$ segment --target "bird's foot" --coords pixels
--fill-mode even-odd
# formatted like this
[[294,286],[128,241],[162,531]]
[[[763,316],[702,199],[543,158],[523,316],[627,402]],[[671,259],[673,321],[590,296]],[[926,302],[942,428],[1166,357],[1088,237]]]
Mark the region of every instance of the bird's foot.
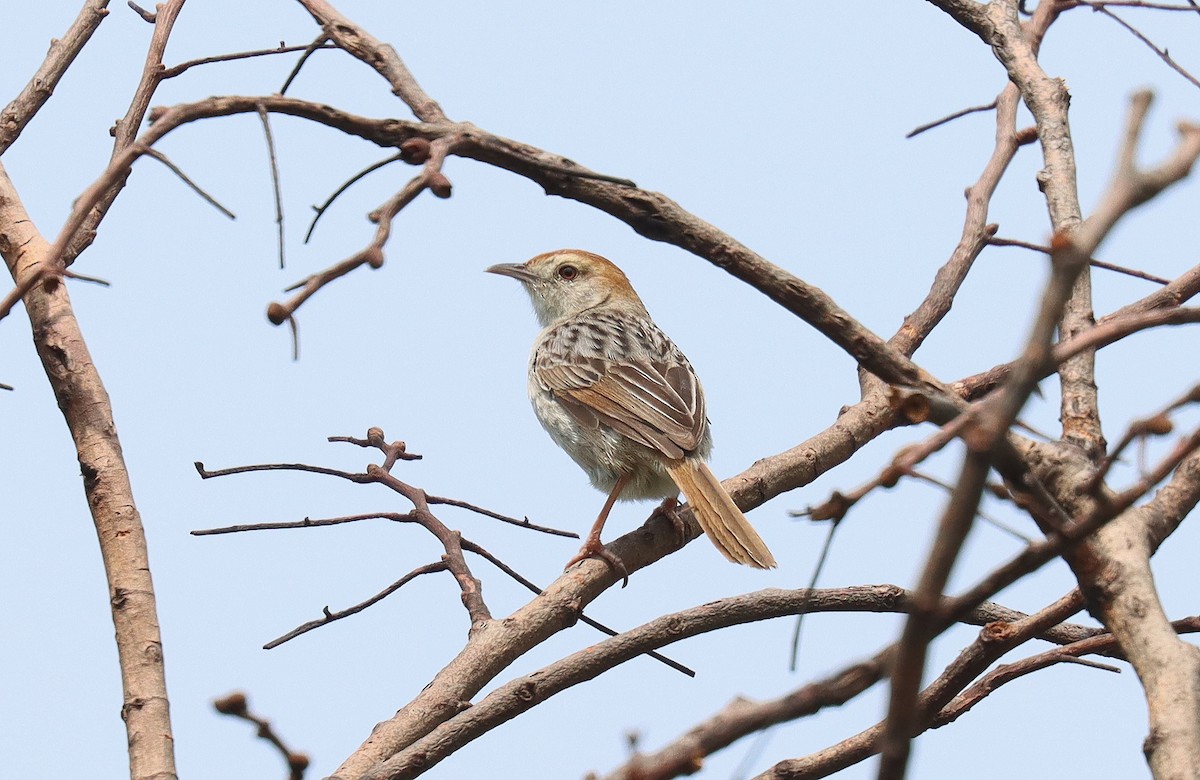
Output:
[[599,539],[589,538],[576,556],[569,560],[564,568],[564,572],[577,564],[589,559],[596,558],[601,560],[608,564],[611,569],[622,578],[622,589],[628,585],[629,575],[625,566],[618,557],[606,549]]
[[662,516],[670,522],[675,532],[678,543],[681,547],[686,539],[686,526],[679,514],[679,510],[680,504],[677,497],[668,497],[653,511],[652,515]]

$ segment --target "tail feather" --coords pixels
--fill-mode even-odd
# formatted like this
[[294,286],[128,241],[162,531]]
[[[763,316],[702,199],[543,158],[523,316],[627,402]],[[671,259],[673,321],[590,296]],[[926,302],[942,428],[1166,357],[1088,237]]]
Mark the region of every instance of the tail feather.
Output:
[[667,469],[676,484],[684,494],[701,528],[721,553],[731,561],[762,569],[774,568],[777,562],[763,541],[706,464],[702,461],[681,460],[668,463]]

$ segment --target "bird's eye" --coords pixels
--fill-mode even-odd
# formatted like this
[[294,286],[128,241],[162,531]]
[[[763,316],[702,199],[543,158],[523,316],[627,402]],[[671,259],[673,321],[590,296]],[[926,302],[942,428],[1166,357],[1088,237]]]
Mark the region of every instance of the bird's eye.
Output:
[[572,265],[564,265],[558,268],[557,272],[560,278],[569,281],[575,279],[579,273],[578,269]]

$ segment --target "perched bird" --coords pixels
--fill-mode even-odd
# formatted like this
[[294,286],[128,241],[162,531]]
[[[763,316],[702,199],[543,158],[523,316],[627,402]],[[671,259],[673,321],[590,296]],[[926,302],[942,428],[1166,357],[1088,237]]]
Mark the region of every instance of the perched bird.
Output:
[[777,565],[771,553],[706,464],[712,444],[702,388],[688,360],[652,319],[624,273],[607,259],[585,251],[567,249],[540,255],[523,264],[496,264],[486,271],[518,279],[529,293],[542,330],[534,344],[529,369],[529,393],[536,416],[549,435],[587,473],[593,486],[609,495],[579,554],[566,567],[590,557],[601,557],[627,579],[625,566],[603,547],[599,536],[615,500],[664,498],[663,511],[670,512],[681,489],[701,527],[720,552],[731,561],[765,569]]

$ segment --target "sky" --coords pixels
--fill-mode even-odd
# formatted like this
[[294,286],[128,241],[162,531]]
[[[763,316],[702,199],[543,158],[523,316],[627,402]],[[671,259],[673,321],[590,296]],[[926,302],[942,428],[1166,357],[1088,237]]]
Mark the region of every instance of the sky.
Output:
[[[291,746],[313,757],[312,778],[328,774],[383,720],[414,696],[464,643],[468,623],[450,576],[425,576],[367,611],[266,652],[260,646],[301,623],[362,600],[440,553],[434,540],[416,527],[371,524],[198,538],[195,528],[407,509],[391,492],[311,475],[260,473],[201,481],[193,468],[294,461],[358,471],[370,455],[325,438],[380,427],[425,459],[397,466],[397,476],[429,491],[582,533],[603,499],[539,428],[525,398],[525,364],[537,327],[521,288],[482,269],[565,246],[594,250],[623,266],[657,321],[688,355],[705,385],[715,438],[713,471],[726,478],[825,429],[858,394],[854,361],[805,324],[715,267],[674,247],[648,242],[609,216],[545,194],[525,179],[468,160],[449,160],[452,199],[421,198],[398,216],[382,270],[361,269],[316,294],[299,312],[300,361],[292,361],[290,335],[263,316],[283,288],[365,246],[374,227],[364,218],[414,173],[395,164],[370,176],[339,200],[304,245],[311,207],[386,151],[289,118],[273,118],[284,203],[287,268],[279,270],[269,167],[258,118],[234,116],[176,130],[159,147],[238,217],[229,222],[153,160],[142,160],[76,271],[110,280],[111,288],[71,282],[78,317],[110,396],[150,546],[181,776],[237,779],[283,776],[279,755],[211,707],[212,699],[241,689]],[[337,7],[394,47],[447,114],[661,192],[826,293],[867,326],[888,337],[920,300],[960,234],[965,190],[992,151],[992,115],[976,114],[907,141],[909,129],[996,96],[1005,75],[987,48],[928,3],[473,3],[408,5],[342,0]],[[104,578],[71,444],[18,309],[0,327],[0,428],[1,588],[11,599],[0,655],[0,695],[12,713],[0,735],[6,776],[43,777],[66,736],[97,778],[127,773],[119,683]],[[688,639],[665,652],[698,672],[693,680],[642,657],[561,695],[472,744],[430,772],[429,777],[578,777],[621,764],[631,730],[653,751],[738,696],[772,698],[873,654],[900,632],[895,615],[822,615],[808,620],[799,672],[787,671],[790,618]],[[1008,684],[954,724],[917,740],[910,777],[1144,776],[1145,708],[1137,678],[1068,664]],[[104,168],[111,144],[107,128],[126,110],[152,29],[122,4],[109,17],[4,163],[43,234],[56,235],[74,199]],[[931,430],[890,432],[814,484],[779,497],[749,514],[781,563],[769,574],[729,565],[705,542],[690,545],[599,598],[587,613],[619,630],[730,594],[807,584],[826,529],[788,515],[874,477],[900,447]],[[1147,85],[1157,93],[1140,159],[1162,159],[1180,118],[1200,118],[1197,90],[1109,19],[1074,10],[1053,27],[1042,51],[1046,71],[1067,81],[1083,208],[1096,203],[1108,178],[1130,92]],[[1045,259],[1021,249],[985,250],[944,323],[916,356],[934,375],[950,381],[1016,356],[1047,273]],[[914,584],[946,496],[925,484],[907,484],[861,501],[841,528],[821,585]],[[1140,336],[1100,355],[1097,379],[1108,440],[1194,384],[1195,333],[1183,329]],[[317,31],[298,3],[192,0],[179,19],[165,61],[311,41]],[[1187,182],[1120,225],[1100,256],[1171,278],[1195,264],[1197,185]],[[14,96],[79,10],[76,2],[1,5],[0,101]],[[411,117],[374,72],[339,52],[317,52],[288,93],[370,116]],[[438,515],[537,583],[550,583],[578,545],[447,508]],[[883,686],[845,706],[773,730],[750,770],[817,750],[877,722],[887,703]],[[283,56],[198,67],[162,86],[153,104],[276,91],[296,60]],[[1049,229],[1035,179],[1040,155],[1032,145],[1021,150],[991,206],[1001,236],[1042,243]],[[1195,528],[1186,523],[1156,557],[1156,577],[1171,617],[1193,613]],[[950,582],[963,588],[1020,548],[1004,532],[979,524]],[[1198,69],[1192,17],[1125,12],[1147,34]],[[1035,611],[1073,584],[1058,563],[1001,593],[1002,604]],[[601,638],[580,624],[516,662],[496,684],[537,669]],[[1097,272],[1098,315],[1153,291],[1150,282]],[[528,601],[521,587],[477,563],[492,612],[504,616]],[[1022,418],[1050,434],[1057,429],[1057,387],[1047,381]],[[708,759],[698,778],[738,778],[750,739]],[[976,632],[957,628],[935,643],[930,667],[938,671]],[[606,537],[637,527],[651,506],[619,505]],[[953,447],[927,467],[952,480],[961,456]],[[1034,534],[1033,525],[992,504],[986,509]],[[873,760],[838,777],[874,777]],[[1114,474],[1116,486],[1134,478],[1132,461]],[[1006,661],[1046,649],[1035,642]]]

